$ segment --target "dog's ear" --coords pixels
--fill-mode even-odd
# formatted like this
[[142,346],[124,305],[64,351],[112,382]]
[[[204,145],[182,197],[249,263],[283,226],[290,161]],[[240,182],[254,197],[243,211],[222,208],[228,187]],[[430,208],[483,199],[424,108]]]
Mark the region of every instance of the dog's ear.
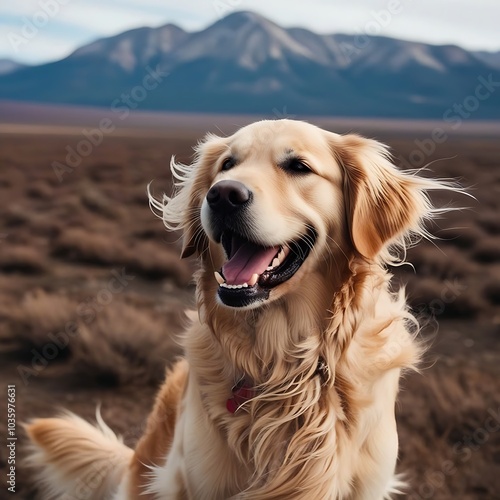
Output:
[[417,177],[400,171],[392,164],[386,147],[378,142],[355,135],[335,136],[333,150],[344,171],[344,194],[346,202],[347,222],[351,239],[357,251],[366,258],[373,259],[387,246],[395,242],[400,243],[411,233],[422,233],[422,220],[428,217],[432,210],[425,189],[435,189],[433,181]]
[[181,257],[185,258],[195,254],[201,255],[208,245],[207,237],[201,226],[200,212],[203,199],[210,186],[213,165],[227,148],[226,140],[209,133],[195,148],[195,159],[189,166],[176,162],[173,156],[171,160],[170,165],[175,188],[172,197],[164,195],[162,201],[157,200],[149,193],[150,204],[152,208],[159,211],[166,227],[171,230],[183,230],[183,239]]

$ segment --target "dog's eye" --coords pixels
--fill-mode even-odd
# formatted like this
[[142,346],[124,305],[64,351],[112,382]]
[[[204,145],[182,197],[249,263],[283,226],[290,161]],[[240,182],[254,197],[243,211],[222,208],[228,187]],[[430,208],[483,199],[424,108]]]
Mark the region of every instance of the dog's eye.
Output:
[[302,159],[298,158],[290,158],[283,166],[284,170],[290,172],[304,174],[311,173],[311,169],[309,167]]
[[235,164],[235,160],[233,157],[229,157],[224,160],[222,164],[221,170],[224,171],[231,169]]

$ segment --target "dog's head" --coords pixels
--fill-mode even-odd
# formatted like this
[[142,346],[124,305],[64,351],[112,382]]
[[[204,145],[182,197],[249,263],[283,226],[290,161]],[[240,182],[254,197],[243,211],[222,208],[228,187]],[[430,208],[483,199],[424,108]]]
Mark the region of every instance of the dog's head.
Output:
[[252,308],[271,302],[295,290],[313,273],[326,273],[333,267],[347,264],[355,258],[379,262],[387,261],[390,244],[399,243],[412,232],[421,232],[421,223],[432,211],[425,190],[436,188],[438,184],[397,170],[389,160],[386,148],[377,142],[352,135],[341,136],[302,122],[287,120],[257,122],[243,128],[227,139],[210,135],[198,146],[196,160],[189,167],[172,162],[172,173],[179,180],[177,193],[160,204],[152,199],[153,205],[162,211],[166,227],[183,229],[183,257],[196,253],[201,257],[205,270],[210,271],[213,287],[220,303],[232,308]]

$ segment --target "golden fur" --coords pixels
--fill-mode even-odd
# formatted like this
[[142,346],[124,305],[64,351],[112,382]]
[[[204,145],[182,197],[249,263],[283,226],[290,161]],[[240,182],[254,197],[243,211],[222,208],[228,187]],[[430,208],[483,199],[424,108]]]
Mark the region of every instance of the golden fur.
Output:
[[[30,460],[45,471],[52,495],[75,494],[77,476],[84,477],[90,466],[112,464],[116,474],[97,484],[93,498],[210,499],[382,499],[397,491],[399,483],[394,474],[398,445],[394,409],[401,370],[415,368],[421,351],[415,338],[419,325],[406,307],[403,291],[392,294],[386,265],[398,261],[397,250],[403,250],[413,237],[425,235],[422,223],[435,214],[426,192],[433,189],[454,189],[448,185],[395,169],[383,145],[354,135],[340,136],[302,122],[281,120],[253,123],[225,139],[210,135],[198,147],[193,165],[171,164],[178,185],[173,197],[150,201],[160,211],[168,229],[183,229],[183,255],[197,254],[201,265],[196,277],[198,311],[184,337],[186,361],[176,366],[160,392],[146,430],[134,454],[113,437],[103,446],[95,429],[74,417],[36,421],[26,427],[37,451]],[[247,185],[255,195],[250,229],[263,245],[286,244],[313,226],[318,235],[310,254],[293,277],[272,290],[267,301],[258,307],[234,309],[224,306],[217,298],[217,284],[213,274],[226,259],[220,245],[209,237],[203,204],[209,188],[222,179],[232,179]],[[233,385],[243,377],[253,381],[254,395],[233,414],[225,408]],[[306,161],[313,173],[296,177],[278,167],[282,155],[292,150]],[[229,170],[220,171],[227,154],[237,155],[238,166]],[[328,367],[318,375],[317,368],[321,361]]]

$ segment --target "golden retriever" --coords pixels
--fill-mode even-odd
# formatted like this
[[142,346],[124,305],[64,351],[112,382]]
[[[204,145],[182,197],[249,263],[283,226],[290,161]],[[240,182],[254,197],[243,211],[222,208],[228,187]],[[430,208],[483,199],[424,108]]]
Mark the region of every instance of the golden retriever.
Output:
[[134,451],[125,446],[99,418],[97,428],[73,415],[32,421],[26,428],[34,447],[29,460],[42,471],[40,476],[49,497],[116,499],[383,499],[398,491],[400,483],[395,475],[398,441],[394,409],[401,370],[416,368],[421,350],[415,338],[419,327],[406,305],[403,292],[392,293],[387,265],[396,263],[413,236],[427,235],[422,223],[436,212],[427,196],[430,189],[455,189],[450,185],[396,169],[383,144],[354,135],[338,135],[300,121],[278,120],[252,123],[226,139],[209,134],[199,146],[192,166],[171,162],[172,174],[177,181],[175,194],[160,201],[150,198],[152,207],[160,211],[167,228],[183,230],[182,257],[197,255],[201,266],[196,275],[198,311],[184,337],[185,358],[169,372],[148,421],[146,432]]

